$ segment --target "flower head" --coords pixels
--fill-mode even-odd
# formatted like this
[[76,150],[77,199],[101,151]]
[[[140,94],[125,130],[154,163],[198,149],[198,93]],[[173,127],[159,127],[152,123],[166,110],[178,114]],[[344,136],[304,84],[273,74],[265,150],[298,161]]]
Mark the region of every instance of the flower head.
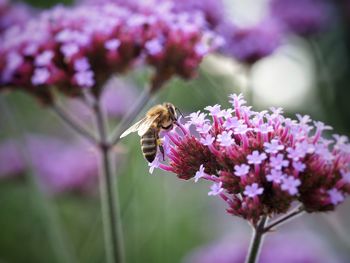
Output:
[[[83,93],[82,89],[87,88],[92,89],[94,94],[101,94],[103,85],[114,73],[123,74],[136,65],[150,66],[154,68],[154,74],[151,80],[151,90],[155,91],[171,78],[176,75],[185,79],[193,77],[203,56],[214,49],[216,35],[206,27],[206,23],[191,16],[185,12],[175,11],[170,8],[160,11],[151,9],[147,11],[122,7],[113,1],[92,7],[88,5],[78,5],[74,7],[66,7],[60,6],[43,12],[29,20],[21,27],[16,26],[10,27],[4,33],[1,40],[0,55],[0,89],[5,86],[14,89],[23,89],[39,98],[47,104],[51,103],[55,94],[51,91],[54,87],[68,96],[79,96]],[[199,46],[206,46],[206,52],[197,52]]]
[[[167,156],[168,162],[166,170],[175,172],[179,178],[187,180],[196,177],[215,182],[213,194],[220,191],[220,196],[228,203],[228,213],[242,217],[256,224],[262,215],[272,216],[276,214],[285,213],[291,206],[293,202],[300,202],[307,212],[318,212],[332,210],[350,193],[349,172],[350,154],[348,141],[344,138],[332,141],[323,139],[321,129],[327,127],[302,118],[298,121],[283,117],[281,108],[272,114],[265,112],[256,112],[245,106],[242,96],[230,95],[233,109],[227,109],[234,115],[225,121],[220,117],[214,117],[210,120],[206,119],[203,113],[199,111],[190,115],[190,120],[172,133],[170,139],[174,141],[169,144],[170,152]],[[212,126],[212,128],[203,130],[200,134],[188,126],[194,125],[198,128],[198,123]],[[268,124],[269,130],[267,135],[259,130],[263,123]],[[215,113],[222,109],[218,106],[206,108]],[[250,132],[237,132],[237,127],[248,128]],[[203,171],[202,166],[211,177],[203,177]],[[226,124],[231,118],[234,125]],[[218,188],[220,181],[222,185]]]
[[295,33],[307,36],[314,34],[323,30],[326,28],[330,18],[330,10],[329,5],[327,1],[321,0],[272,0],[270,7],[272,16],[280,21],[284,25],[286,29]]
[[225,43],[222,48],[223,52],[228,54],[232,56],[238,60],[246,63],[251,64],[255,62],[264,57],[268,56],[276,50],[280,44],[282,33],[279,26],[275,21],[271,20],[266,20],[254,26],[246,28],[241,28],[236,26],[229,22],[223,23],[220,27],[219,31],[220,31],[225,40]]

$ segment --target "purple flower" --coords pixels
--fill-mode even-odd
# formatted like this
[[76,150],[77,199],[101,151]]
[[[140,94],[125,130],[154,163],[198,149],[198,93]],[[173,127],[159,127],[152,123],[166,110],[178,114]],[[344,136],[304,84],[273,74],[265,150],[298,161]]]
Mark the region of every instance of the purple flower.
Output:
[[226,132],[228,131],[223,131],[222,133],[217,136],[217,140],[220,144],[222,146],[230,146],[235,143],[233,138],[232,137],[232,131]]
[[82,72],[86,71],[90,69],[90,64],[87,58],[85,57],[81,58],[80,58],[74,61],[74,69],[78,72]]
[[46,83],[50,77],[50,73],[48,69],[46,68],[37,68],[34,72],[34,73],[31,80],[34,85],[41,85]]
[[[93,94],[99,94],[104,83],[115,74],[125,74],[129,69],[133,69],[137,66],[149,66],[154,69],[150,85],[152,92],[162,87],[164,83],[174,76],[188,79],[194,76],[200,62],[205,54],[217,48],[215,42],[217,35],[209,30],[204,19],[199,19],[200,15],[190,15],[184,12],[176,11],[165,4],[160,4],[155,8],[145,10],[123,7],[113,2],[92,6],[86,5],[77,5],[73,7],[66,7],[60,6],[44,11],[20,27],[16,26],[11,27],[2,35],[0,53],[0,61],[1,91],[5,86],[15,89],[22,89],[38,97],[46,104],[52,103],[55,93],[50,91],[53,87],[67,96],[75,96],[83,94],[80,89],[88,87],[93,89]],[[88,58],[89,66],[80,59]],[[205,46],[206,52],[197,52]],[[45,87],[35,88],[40,85]]]
[[113,51],[117,50],[121,43],[121,41],[117,39],[110,39],[112,40],[108,40],[105,44],[105,48],[110,51]]
[[278,140],[274,139],[269,143],[270,142],[265,142],[264,144],[265,150],[266,152],[271,154],[275,154],[280,151],[284,149],[284,146],[280,144],[279,144]]
[[[294,230],[292,234],[291,232],[283,234],[276,232],[264,241],[264,247],[261,252],[259,258],[259,263],[282,263],[339,263],[343,262],[339,253],[333,253],[327,243],[311,232],[299,231]],[[196,248],[186,256],[182,263],[244,263],[249,243],[249,242],[243,234],[235,233],[235,235],[225,237],[219,240],[214,241],[209,244]]]
[[76,73],[75,76],[76,81],[79,86],[84,87],[88,87],[88,88],[92,87],[95,83],[94,79],[94,75],[93,71],[89,70],[85,71],[81,71]]
[[147,52],[151,55],[156,55],[160,54],[163,50],[163,46],[159,39],[155,39],[148,41],[145,45]]
[[223,23],[219,30],[225,39],[225,43],[223,47],[223,52],[228,54],[232,56],[238,60],[245,63],[252,64],[260,59],[269,55],[275,51],[279,47],[282,34],[278,24],[272,20],[266,20],[254,26],[247,28],[240,28],[236,26],[229,22]]
[[302,35],[306,36],[314,34],[319,32],[325,29],[329,25],[330,15],[330,7],[327,1],[321,0],[272,0],[270,5],[271,11],[272,16],[277,19],[285,26],[286,30]]
[[251,184],[253,185],[248,185],[246,186],[244,191],[243,194],[247,196],[252,198],[254,197],[262,194],[264,190],[264,188],[258,187],[260,186],[256,183]]
[[40,66],[48,66],[51,62],[54,56],[54,52],[49,50],[47,50],[37,56],[35,60],[35,65],[39,67]]
[[205,169],[203,165],[201,165],[199,169],[196,173],[194,177],[194,181],[197,182],[198,182],[199,179],[206,175],[205,171],[204,171]]
[[[190,121],[184,124],[179,123],[180,129],[175,129],[171,134],[168,158],[162,168],[175,173],[181,179],[189,180],[195,176],[200,165],[204,166],[207,173],[212,176],[201,178],[217,183],[221,182],[223,191],[219,194],[229,207],[227,211],[231,214],[247,219],[252,223],[257,223],[262,216],[272,216],[283,213],[295,203],[301,203],[307,212],[321,212],[335,209],[339,202],[334,200],[341,199],[334,190],[327,194],[327,190],[336,189],[344,199],[350,192],[350,186],[347,176],[350,170],[350,148],[349,141],[343,138],[336,140],[328,140],[323,137],[321,132],[326,126],[312,122],[308,119],[296,121],[282,116],[282,109],[275,110],[272,115],[265,111],[256,112],[246,105],[241,95],[230,95],[233,108],[226,110],[218,106],[205,108],[216,113],[224,111],[231,112],[233,116],[225,122],[222,118],[216,117],[211,120],[205,119],[205,114],[199,111],[191,114]],[[248,132],[242,135],[234,132],[237,128],[255,130],[260,128],[264,122],[268,124],[269,130],[268,135],[260,132]],[[188,127],[194,123],[198,126],[205,124],[213,127],[200,133]],[[227,125],[230,120],[237,125]],[[260,194],[262,198],[250,198]]]
[[205,110],[209,111],[210,115],[213,116],[217,116],[217,115],[221,110],[221,106],[217,104],[213,106],[209,106],[205,107]]
[[208,193],[209,196],[214,196],[218,195],[224,191],[224,189],[222,187],[222,182],[218,182],[220,183],[215,183],[210,187],[211,191],[209,192]]
[[205,138],[201,138],[200,140],[203,145],[207,146],[212,145],[212,144],[214,141],[216,139],[209,134],[207,134],[206,133]]
[[267,180],[267,181],[272,182],[279,184],[283,181],[282,180],[287,176],[285,174],[281,174],[283,173],[279,170],[272,169],[270,173],[266,176]]
[[202,133],[203,133],[207,134],[212,128],[212,126],[206,123],[202,124],[204,125],[198,126],[196,128],[197,132]]
[[329,189],[328,193],[330,200],[330,202],[334,205],[336,205],[344,201],[344,195],[338,190],[334,188],[330,190]]
[[248,126],[244,124],[239,124],[239,126],[234,129],[234,133],[237,134],[243,135],[247,133],[247,132],[253,130],[250,128],[248,128]]
[[53,194],[68,191],[75,191],[84,192],[96,189],[98,176],[98,153],[94,150],[93,146],[85,143],[76,143],[67,142],[57,139],[41,136],[32,136],[27,138],[27,143],[34,172],[45,191]]
[[281,189],[288,192],[291,195],[296,195],[298,192],[298,186],[302,185],[300,180],[295,178],[292,176],[284,176],[282,180]]
[[247,158],[249,164],[261,164],[263,160],[264,161],[267,157],[268,156],[264,153],[261,153],[260,155],[259,151],[256,150],[251,153],[253,154],[248,155]]
[[11,1],[3,0],[1,0],[0,5],[0,33],[2,33],[12,26],[21,26],[27,22],[32,16],[34,14],[34,10],[33,10],[27,5],[23,3],[11,3]]
[[270,157],[270,165],[273,169],[280,170],[284,167],[288,167],[289,163],[289,161],[288,160],[284,160],[284,158],[283,154],[278,154],[278,155],[274,157],[275,156]]
[[249,166],[245,164],[240,164],[242,165],[235,165],[234,167],[235,171],[234,174],[239,177],[243,176],[248,174],[249,172],[250,167]]

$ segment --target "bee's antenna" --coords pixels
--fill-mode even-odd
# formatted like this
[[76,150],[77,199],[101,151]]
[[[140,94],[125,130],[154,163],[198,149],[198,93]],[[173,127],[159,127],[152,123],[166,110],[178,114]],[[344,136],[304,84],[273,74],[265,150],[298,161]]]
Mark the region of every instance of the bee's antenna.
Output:
[[176,107],[175,110],[179,112],[182,117],[184,118],[184,116],[180,110],[178,110],[180,109]]

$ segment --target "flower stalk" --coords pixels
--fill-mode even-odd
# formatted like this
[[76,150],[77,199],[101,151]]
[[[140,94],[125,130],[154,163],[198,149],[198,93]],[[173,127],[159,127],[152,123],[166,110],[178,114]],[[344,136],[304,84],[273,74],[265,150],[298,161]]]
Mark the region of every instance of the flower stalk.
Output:
[[125,259],[123,237],[120,211],[118,190],[115,178],[114,179],[111,158],[111,152],[112,146],[107,141],[107,123],[99,102],[94,105],[94,111],[96,118],[96,124],[99,137],[99,146],[101,158],[100,194],[101,195],[102,213],[102,217],[104,228],[105,245],[107,256],[107,262],[114,263],[124,263]]
[[260,221],[254,228],[253,235],[250,245],[248,253],[246,258],[245,263],[254,263],[258,262],[258,260],[261,248],[263,241],[263,237],[265,233],[265,225],[267,222],[267,216],[264,216]]

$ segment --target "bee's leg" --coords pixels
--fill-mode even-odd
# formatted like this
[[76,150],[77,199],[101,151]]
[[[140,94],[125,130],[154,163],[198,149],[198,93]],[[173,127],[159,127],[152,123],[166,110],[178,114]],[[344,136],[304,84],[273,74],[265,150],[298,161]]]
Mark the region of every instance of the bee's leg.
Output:
[[162,141],[159,137],[157,140],[157,144],[159,147],[160,152],[161,152],[163,157],[163,161],[165,161],[165,156],[164,147],[162,145]]

